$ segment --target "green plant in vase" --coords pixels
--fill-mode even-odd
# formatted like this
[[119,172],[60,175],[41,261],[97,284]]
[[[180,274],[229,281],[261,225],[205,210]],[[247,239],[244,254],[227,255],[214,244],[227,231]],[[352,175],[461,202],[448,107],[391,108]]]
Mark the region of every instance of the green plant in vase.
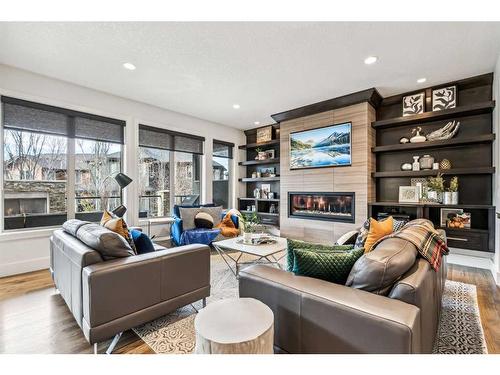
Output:
[[459,186],[458,181],[458,177],[454,176],[450,181],[449,187],[447,191],[444,194],[444,204],[451,204],[455,205],[458,204],[458,188]]
[[427,198],[431,201],[439,203],[442,203],[443,199],[443,192],[445,191],[444,184],[444,180],[441,173],[438,173],[436,177],[429,177],[427,181]]
[[255,232],[256,233],[258,228],[260,224],[260,220],[259,216],[255,213],[251,213],[253,214],[248,214],[242,215],[241,222],[240,224],[242,225],[243,231],[244,242],[249,243],[251,242],[252,236]]

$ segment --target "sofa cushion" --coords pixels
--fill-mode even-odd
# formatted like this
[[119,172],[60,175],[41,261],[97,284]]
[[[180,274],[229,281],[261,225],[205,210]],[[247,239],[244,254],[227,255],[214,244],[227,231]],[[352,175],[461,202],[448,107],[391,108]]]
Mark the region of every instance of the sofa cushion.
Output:
[[376,294],[387,295],[396,281],[412,267],[415,262],[417,254],[417,249],[411,242],[397,238],[388,238],[380,243],[373,251],[366,253],[356,261],[350,273],[345,285],[351,287],[368,291]]
[[90,223],[80,227],[77,232],[77,238],[88,246],[96,250],[104,260],[126,257],[136,255],[126,240],[120,235],[98,224]]
[[79,228],[84,225],[89,224],[89,222],[76,219],[70,219],[63,223],[62,227],[64,231],[70,234],[75,237]]
[[144,233],[136,229],[132,229],[131,232],[132,239],[133,239],[137,254],[143,254],[152,252],[156,251],[156,249],[153,243],[149,237]]
[[198,212],[195,216],[194,220],[196,228],[200,228],[211,229],[214,227],[214,220],[210,214],[206,212]]
[[318,250],[294,249],[294,258],[293,273],[297,275],[311,277],[321,279],[335,283],[344,284],[355,262],[363,255],[364,251],[362,248],[355,249],[351,246],[350,250]]

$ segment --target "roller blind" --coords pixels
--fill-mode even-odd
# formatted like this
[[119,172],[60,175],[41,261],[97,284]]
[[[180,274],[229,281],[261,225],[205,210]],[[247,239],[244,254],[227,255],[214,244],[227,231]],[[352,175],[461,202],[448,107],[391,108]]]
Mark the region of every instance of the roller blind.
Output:
[[146,147],[197,154],[204,154],[204,137],[197,136],[144,125],[139,125],[139,146]]
[[215,140],[213,142],[213,156],[219,157],[223,157],[232,159],[233,157],[233,152],[234,144],[232,143],[227,142],[223,141]]
[[90,114],[18,99],[9,97],[2,96],[1,99],[3,107],[3,127],[8,129],[35,132],[63,136],[73,138],[80,138],[124,144],[124,131],[125,121]]

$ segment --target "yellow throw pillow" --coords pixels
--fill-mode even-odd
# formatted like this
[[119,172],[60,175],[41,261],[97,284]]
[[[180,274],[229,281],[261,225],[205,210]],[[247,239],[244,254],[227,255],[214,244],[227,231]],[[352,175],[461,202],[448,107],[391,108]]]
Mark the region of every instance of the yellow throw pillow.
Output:
[[125,238],[125,239],[129,244],[136,254],[136,249],[132,238],[129,232],[128,227],[124,219],[122,218],[115,217],[110,213],[106,210],[105,210],[101,219],[100,224],[106,228],[120,235]]
[[364,247],[366,253],[371,251],[373,246],[377,241],[383,237],[392,233],[393,231],[393,217],[391,216],[386,219],[382,221],[378,221],[370,217],[370,227],[369,231]]

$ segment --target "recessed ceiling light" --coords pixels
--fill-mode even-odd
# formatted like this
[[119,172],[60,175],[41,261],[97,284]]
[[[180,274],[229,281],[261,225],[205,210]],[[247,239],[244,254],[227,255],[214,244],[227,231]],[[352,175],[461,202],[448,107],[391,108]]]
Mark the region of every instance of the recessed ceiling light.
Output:
[[255,121],[254,124],[255,125],[260,125],[260,122],[259,121]]
[[233,104],[232,108],[233,107],[235,109],[239,109],[240,107],[240,105],[238,104]]
[[129,62],[127,62],[123,64],[123,67],[126,69],[131,70],[135,70],[136,68],[137,67],[133,64]]
[[366,64],[369,65],[374,63],[377,62],[378,58],[377,56],[370,56],[368,57],[364,60],[365,65]]
[[418,80],[417,78],[417,83],[422,83],[426,82],[426,78],[419,78]]

